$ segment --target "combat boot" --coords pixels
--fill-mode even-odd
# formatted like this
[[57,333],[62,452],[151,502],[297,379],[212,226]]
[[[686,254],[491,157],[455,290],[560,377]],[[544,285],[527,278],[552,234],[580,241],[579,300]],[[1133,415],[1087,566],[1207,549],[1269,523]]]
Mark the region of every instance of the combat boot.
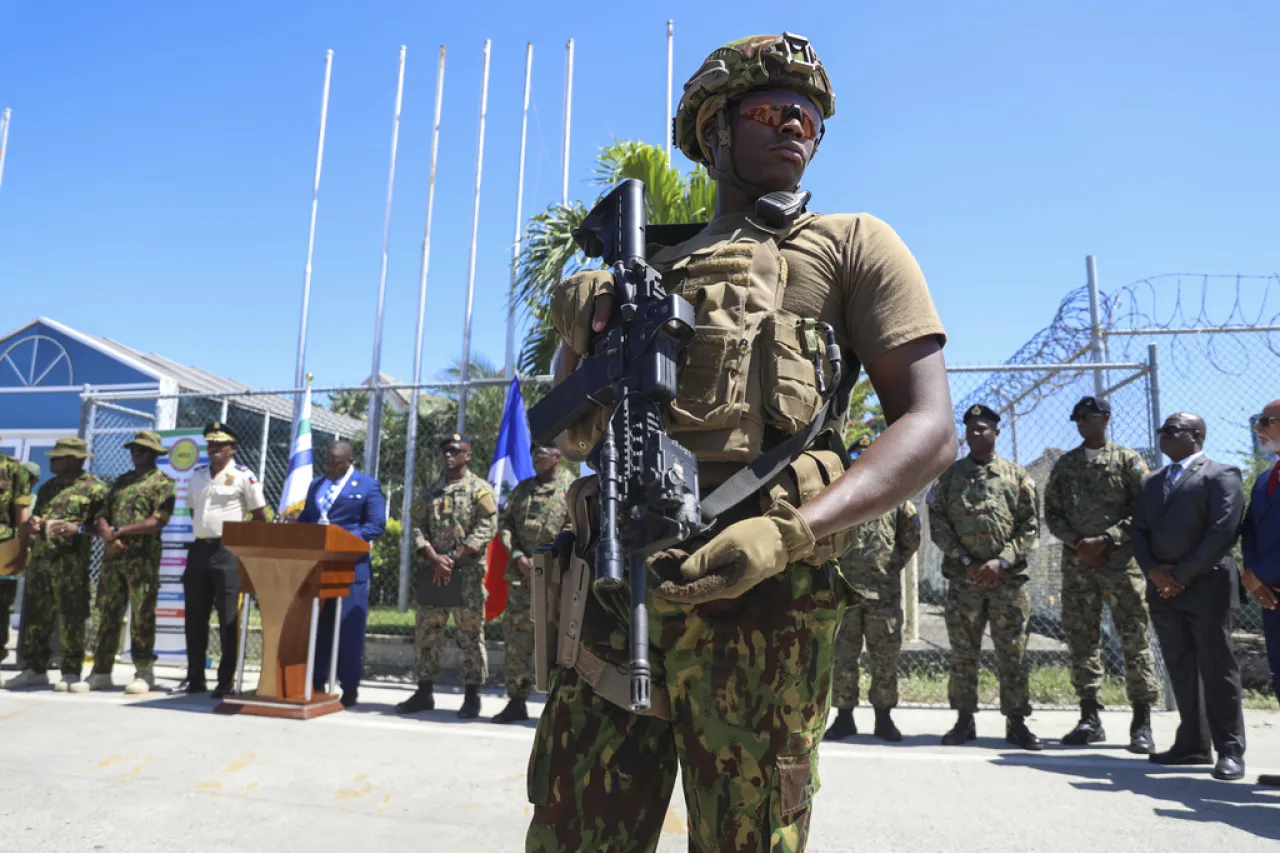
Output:
[[433,684],[431,680],[420,681],[418,689],[409,699],[396,705],[395,712],[401,714],[410,714],[425,711],[434,710]]
[[125,688],[124,692],[129,695],[140,695],[148,693],[154,689],[155,681],[153,662],[138,663],[134,678]]
[[5,688],[10,690],[49,685],[52,682],[48,672],[38,672],[34,670],[24,670],[23,672],[11,679],[5,684]]
[[1037,751],[1043,750],[1043,742],[1027,728],[1024,717],[1017,715],[1011,715],[1007,717],[1006,732],[1006,741],[1024,750]]
[[510,698],[506,707],[492,718],[495,723],[506,723],[524,721],[529,719],[525,699]]
[[1151,755],[1155,750],[1151,725],[1150,706],[1144,703],[1135,703],[1133,709],[1133,715],[1130,728],[1130,743],[1127,749],[1130,753]]
[[93,672],[86,681],[80,681],[70,686],[70,692],[75,693],[83,693],[108,689],[112,687],[113,683],[111,673],[103,673]]
[[1081,707],[1081,717],[1074,729],[1061,739],[1062,744],[1069,746],[1081,746],[1103,741],[1107,737],[1099,716],[1100,706],[1096,700],[1082,700]]
[[891,711],[887,709],[875,709],[875,727],[873,733],[876,738],[890,742],[900,742],[904,738],[891,717]]
[[835,741],[856,735],[857,731],[852,709],[837,709],[836,719],[824,734],[823,741]]
[[70,687],[80,679],[78,675],[64,674],[58,681],[54,683],[54,691],[58,693],[65,693],[69,691]]
[[941,738],[941,745],[956,746],[976,739],[976,726],[974,717],[971,713],[959,712],[956,723],[952,729]]
[[458,719],[472,719],[478,717],[480,713],[480,698],[477,685],[467,685],[465,688],[465,695],[463,705],[457,713]]

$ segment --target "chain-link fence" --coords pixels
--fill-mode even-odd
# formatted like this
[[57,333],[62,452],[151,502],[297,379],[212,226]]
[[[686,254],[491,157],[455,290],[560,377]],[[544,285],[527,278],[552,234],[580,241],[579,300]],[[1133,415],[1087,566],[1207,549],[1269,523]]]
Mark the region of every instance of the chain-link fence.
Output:
[[[1062,571],[1062,543],[1050,533],[1043,519],[1043,490],[1053,466],[1063,454],[1081,442],[1069,415],[1080,397],[1103,391],[1112,404],[1109,440],[1133,448],[1152,461],[1152,405],[1150,365],[1144,362],[1113,363],[1095,368],[1091,362],[1077,361],[1059,364],[1011,365],[948,368],[948,378],[963,457],[963,414],[976,403],[988,406],[1001,415],[996,453],[1024,467],[1037,484],[1040,539],[1029,559],[1031,616],[1027,646],[1033,703],[1038,707],[1068,706],[1077,703],[1070,681],[1070,661],[1061,619]],[[948,584],[941,572],[942,554],[930,539],[928,509],[922,495],[917,498],[924,534],[920,555],[903,580],[906,611],[903,653],[900,660],[903,703],[917,705],[946,705],[950,650],[944,612]],[[1123,657],[1109,612],[1103,622],[1104,697],[1107,705],[1124,704]],[[995,655],[990,640],[984,637],[980,676],[980,700],[985,704],[998,705]]]
[[[1099,336],[1106,357],[1126,359],[1155,344],[1159,347],[1162,413],[1189,412],[1203,417],[1207,426],[1205,454],[1221,462],[1239,466],[1245,479],[1246,497],[1257,476],[1274,466],[1277,456],[1261,450],[1252,426],[1263,406],[1280,396],[1273,379],[1280,351],[1280,274],[1266,276],[1174,274],[1139,280],[1099,299],[1102,305]],[[1246,594],[1235,616],[1235,637],[1245,688],[1265,693],[1270,689],[1260,606]],[[1239,545],[1235,557],[1242,567]]]

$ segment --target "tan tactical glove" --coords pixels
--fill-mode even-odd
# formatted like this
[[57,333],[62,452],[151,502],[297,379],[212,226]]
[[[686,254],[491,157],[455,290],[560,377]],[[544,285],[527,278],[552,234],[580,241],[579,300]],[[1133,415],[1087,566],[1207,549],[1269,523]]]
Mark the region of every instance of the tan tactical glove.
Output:
[[561,281],[552,294],[550,308],[552,322],[569,347],[580,356],[586,355],[591,338],[595,298],[600,295],[613,293],[614,286],[611,273],[604,270],[583,270]]
[[816,544],[812,531],[793,506],[780,499],[762,516],[741,521],[731,525],[684,561],[679,570],[685,582],[663,581],[654,592],[656,596],[682,604],[700,604],[715,600],[737,598],[762,581],[782,572],[789,563],[800,561],[813,554]]

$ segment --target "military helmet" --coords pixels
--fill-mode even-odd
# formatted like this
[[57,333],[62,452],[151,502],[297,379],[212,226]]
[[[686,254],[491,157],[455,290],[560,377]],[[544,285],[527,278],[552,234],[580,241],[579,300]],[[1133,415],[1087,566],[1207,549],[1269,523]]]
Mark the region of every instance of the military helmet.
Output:
[[805,94],[821,109],[824,119],[830,119],[835,113],[835,98],[828,75],[808,40],[801,36],[785,32],[780,35],[756,35],[733,41],[712,52],[685,85],[673,122],[673,141],[691,160],[706,164],[707,159],[698,140],[698,116],[707,102],[714,98],[721,109],[730,99],[755,89],[780,88]]

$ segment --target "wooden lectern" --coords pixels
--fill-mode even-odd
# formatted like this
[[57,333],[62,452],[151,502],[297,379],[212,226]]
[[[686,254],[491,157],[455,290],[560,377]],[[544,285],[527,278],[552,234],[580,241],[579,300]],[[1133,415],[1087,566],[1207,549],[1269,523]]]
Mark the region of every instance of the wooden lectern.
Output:
[[[316,693],[312,690],[320,600],[337,598],[328,689],[333,692],[342,601],[355,577],[355,563],[370,552],[370,544],[335,525],[242,522],[225,524],[221,544],[238,557],[241,592],[245,595],[241,618],[241,637],[235,695],[228,695],[215,711],[297,719],[306,719],[342,710],[338,694]],[[249,593],[257,598],[262,625],[262,668],[257,690],[247,693],[242,690]]]

